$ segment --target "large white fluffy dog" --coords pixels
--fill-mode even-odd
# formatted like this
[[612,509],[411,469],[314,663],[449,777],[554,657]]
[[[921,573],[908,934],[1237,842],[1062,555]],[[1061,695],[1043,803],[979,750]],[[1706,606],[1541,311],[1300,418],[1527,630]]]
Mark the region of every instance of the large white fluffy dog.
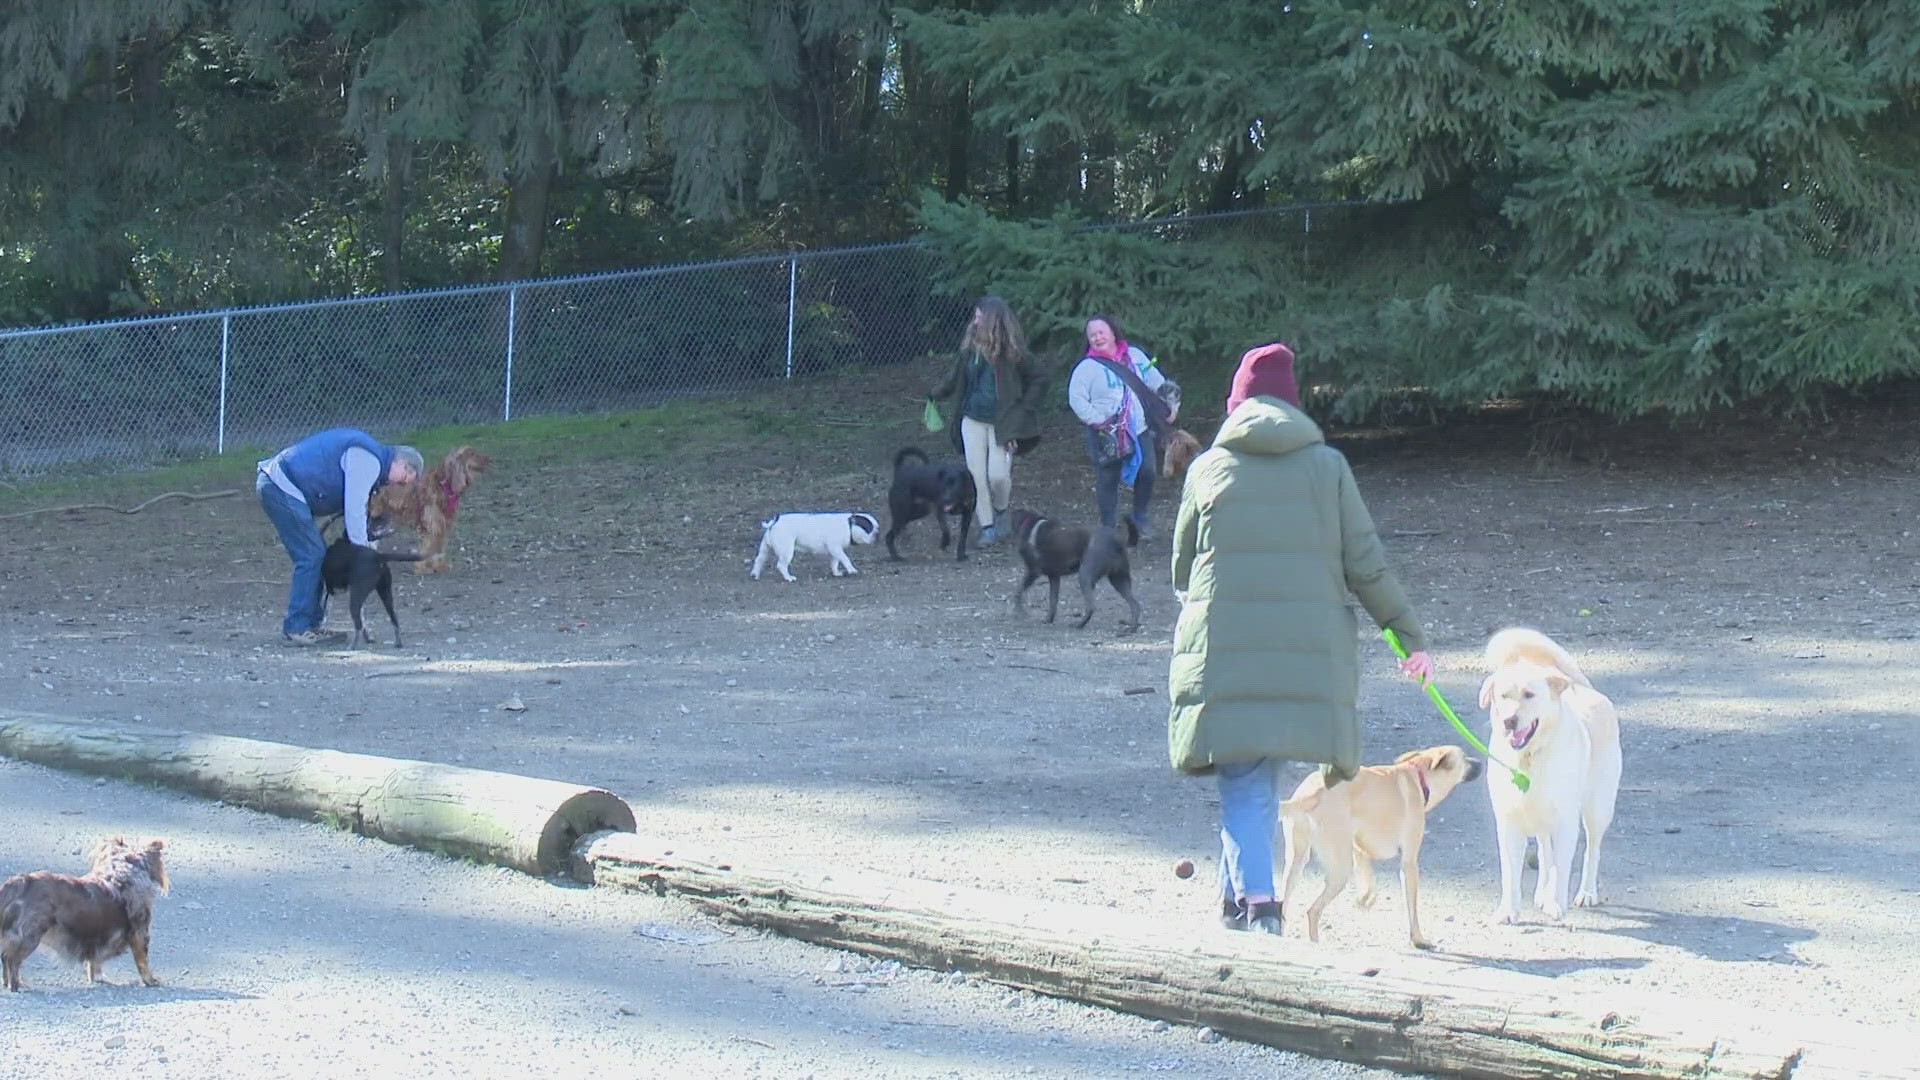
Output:
[[869,514],[857,512],[825,512],[821,513],[781,513],[763,523],[763,534],[750,576],[758,581],[765,566],[773,561],[784,580],[791,582],[797,580],[789,571],[795,550],[830,556],[833,577],[858,573],[846,552],[850,543],[873,544],[878,532],[877,519]]
[[1602,841],[1613,815],[1623,765],[1617,715],[1612,702],[1594,687],[1567,651],[1543,633],[1525,628],[1506,628],[1491,636],[1484,655],[1490,671],[1480,690],[1479,705],[1490,712],[1491,728],[1487,741],[1491,756],[1527,774],[1531,788],[1523,794],[1508,777],[1489,775],[1487,783],[1497,828],[1502,898],[1492,917],[1495,923],[1517,923],[1528,839],[1540,845],[1535,903],[1551,921],[1563,918],[1567,910],[1575,845],[1584,824],[1586,844],[1581,886],[1574,903],[1583,908],[1600,904],[1598,865]]

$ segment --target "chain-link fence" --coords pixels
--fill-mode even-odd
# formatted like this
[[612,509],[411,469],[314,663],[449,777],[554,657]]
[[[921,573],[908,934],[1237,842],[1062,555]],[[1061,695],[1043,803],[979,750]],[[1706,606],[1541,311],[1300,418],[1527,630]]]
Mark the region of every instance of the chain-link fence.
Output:
[[[273,447],[323,427],[344,423],[391,434],[427,426],[637,407],[704,393],[731,392],[844,367],[908,362],[951,347],[971,301],[937,289],[945,267],[917,241],[575,277],[0,333],[0,474],[32,474],[67,465],[148,462],[245,446]],[[1129,223],[1111,227],[1154,230],[1173,238],[1223,230],[1255,230],[1272,239],[1295,234],[1309,244],[1317,222],[1347,203]]]

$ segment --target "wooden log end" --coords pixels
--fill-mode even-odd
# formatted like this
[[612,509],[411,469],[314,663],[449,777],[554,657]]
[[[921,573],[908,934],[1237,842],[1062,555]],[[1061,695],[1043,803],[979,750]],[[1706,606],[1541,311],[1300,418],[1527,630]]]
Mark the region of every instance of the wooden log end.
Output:
[[600,788],[585,788],[563,801],[553,812],[541,834],[538,847],[538,862],[542,876],[569,874],[579,881],[575,851],[582,838],[598,834],[621,833],[632,834],[636,828],[636,818],[631,806],[617,795]]

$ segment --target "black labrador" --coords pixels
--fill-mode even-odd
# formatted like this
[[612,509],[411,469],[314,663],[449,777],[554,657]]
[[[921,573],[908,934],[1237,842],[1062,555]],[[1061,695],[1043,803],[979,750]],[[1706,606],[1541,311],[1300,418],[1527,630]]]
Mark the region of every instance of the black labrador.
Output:
[[[959,517],[959,537],[957,561],[966,561],[968,531],[975,513],[977,494],[972,476],[963,464],[953,462],[931,463],[924,452],[915,447],[904,447],[896,454],[889,496],[891,523],[885,539],[891,561],[904,561],[894,543],[908,524],[933,512],[941,528],[941,549],[947,548],[953,541],[946,518],[950,513]],[[920,464],[908,463],[916,457]]]

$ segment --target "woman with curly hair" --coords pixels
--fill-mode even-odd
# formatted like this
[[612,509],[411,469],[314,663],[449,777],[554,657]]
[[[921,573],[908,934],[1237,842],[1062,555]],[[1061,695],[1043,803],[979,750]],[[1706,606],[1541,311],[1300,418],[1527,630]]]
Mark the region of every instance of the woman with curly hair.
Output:
[[1030,450],[1040,440],[1037,404],[1044,394],[1047,382],[1028,353],[1026,336],[1009,305],[998,296],[988,295],[977,302],[954,361],[946,376],[928,393],[929,400],[951,406],[956,447],[963,454],[977,491],[975,515],[980,528],[979,547],[991,546],[998,538],[1000,525],[1011,500],[1011,459]]

